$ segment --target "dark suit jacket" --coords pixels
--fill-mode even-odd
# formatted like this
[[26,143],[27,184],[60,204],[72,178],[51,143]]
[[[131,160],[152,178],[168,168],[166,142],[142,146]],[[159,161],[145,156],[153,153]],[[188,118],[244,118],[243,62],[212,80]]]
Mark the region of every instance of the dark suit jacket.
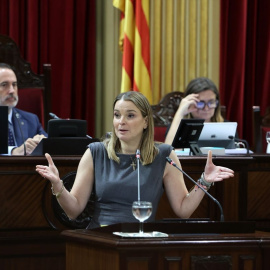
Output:
[[12,121],[14,129],[15,136],[18,147],[19,146],[23,144],[23,141],[27,140],[28,138],[32,138],[36,135],[38,134],[42,134],[46,136],[47,138],[47,134],[42,127],[42,126],[37,116],[38,115],[14,108],[13,107]]

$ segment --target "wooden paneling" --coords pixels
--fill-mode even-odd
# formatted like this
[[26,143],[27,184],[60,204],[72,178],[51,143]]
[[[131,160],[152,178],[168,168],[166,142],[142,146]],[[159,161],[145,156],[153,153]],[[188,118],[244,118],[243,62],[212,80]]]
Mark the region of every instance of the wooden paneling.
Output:
[[[167,238],[147,238],[143,239],[135,238],[122,238],[111,234],[116,229],[121,229],[113,226],[110,232],[110,228],[88,231],[83,230],[71,231],[65,231],[61,234],[67,239],[67,259],[66,264],[68,270],[100,269],[127,270],[139,269],[144,270],[157,269],[155,270],[173,269],[219,269],[223,270],[256,269],[260,269],[264,270],[269,269],[270,265],[267,255],[270,250],[270,233],[262,233],[258,232],[247,234],[243,233],[229,234],[187,234],[181,228],[181,224],[178,224],[178,231],[174,235]],[[261,246],[261,242],[265,243],[264,247]],[[202,224],[197,224],[199,228]],[[169,227],[170,223],[165,225]]]
[[[0,268],[5,270],[20,269],[36,270],[37,269],[46,270],[50,269],[61,270],[65,270],[65,241],[60,236],[61,231],[68,228],[59,222],[55,216],[52,206],[52,196],[49,182],[45,180],[34,171],[37,164],[47,164],[45,158],[41,157],[7,157],[0,157],[0,256]],[[79,157],[75,157],[63,158],[55,157],[54,160],[59,169],[61,176],[77,168]]]
[[[0,156],[0,267],[4,269],[18,269],[18,265],[27,267],[27,269],[65,269],[65,240],[59,236],[63,230],[70,229],[56,215],[52,205],[52,197],[50,184],[35,172],[35,165],[48,163],[44,157],[21,157]],[[213,157],[213,162],[217,165],[225,166],[235,170],[235,177],[216,184],[209,192],[220,201],[224,211],[225,221],[255,220],[258,228],[265,230],[270,230],[270,214],[269,210],[270,200],[268,193],[270,189],[270,155],[254,155],[250,157]],[[210,220],[220,220],[220,212],[217,205],[205,196],[201,204],[191,217],[196,218],[210,218]],[[206,157],[181,157],[180,159],[183,169],[196,180],[204,169]],[[66,157],[54,156],[54,161],[59,170],[61,177],[76,170],[81,156],[70,156]],[[159,263],[168,269],[176,269],[180,266],[184,269],[190,269],[182,262],[186,257],[179,251],[171,249],[166,256],[159,259]],[[233,257],[231,261],[242,262],[243,268],[252,269],[253,265],[257,265],[257,258],[247,252]],[[175,217],[165,195],[161,199],[156,219],[170,218]],[[117,264],[122,264],[122,257],[117,257],[115,252],[108,251],[107,260]],[[145,253],[145,258],[140,262],[144,265],[152,265],[152,253]],[[135,259],[131,259],[127,262],[130,267],[133,267]],[[95,256],[96,261],[104,260],[101,254]],[[185,178],[187,186],[191,188],[192,184]],[[197,253],[191,256],[199,256]]]

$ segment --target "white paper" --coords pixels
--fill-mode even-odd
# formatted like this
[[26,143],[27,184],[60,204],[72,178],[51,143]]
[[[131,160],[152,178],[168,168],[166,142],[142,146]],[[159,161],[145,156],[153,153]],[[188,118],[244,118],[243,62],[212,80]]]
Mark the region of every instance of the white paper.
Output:
[[141,234],[142,233],[136,232],[113,232],[113,234],[123,237],[134,238],[153,238],[164,237],[168,237],[168,234],[160,232],[154,231],[152,232],[145,232]]

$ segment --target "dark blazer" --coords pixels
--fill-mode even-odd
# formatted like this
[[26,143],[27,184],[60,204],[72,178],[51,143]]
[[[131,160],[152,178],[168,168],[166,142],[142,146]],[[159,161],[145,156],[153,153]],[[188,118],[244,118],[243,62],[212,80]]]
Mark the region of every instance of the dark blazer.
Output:
[[38,134],[42,134],[46,136],[47,138],[47,134],[44,130],[39,120],[37,115],[15,108],[13,108],[12,121],[14,129],[15,137],[18,146],[22,145],[24,140],[25,141],[29,138],[33,138],[34,136]]

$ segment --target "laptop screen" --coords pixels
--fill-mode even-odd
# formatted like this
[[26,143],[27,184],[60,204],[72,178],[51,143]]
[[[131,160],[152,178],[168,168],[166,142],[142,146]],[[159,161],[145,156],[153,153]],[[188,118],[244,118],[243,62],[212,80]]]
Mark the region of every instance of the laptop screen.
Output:
[[7,154],[8,152],[8,107],[6,106],[0,106],[0,154]]
[[231,148],[235,148],[234,139],[236,134],[237,126],[237,122],[213,122],[209,123],[204,123],[204,126],[202,130],[198,141],[198,145],[201,147],[218,147]]

